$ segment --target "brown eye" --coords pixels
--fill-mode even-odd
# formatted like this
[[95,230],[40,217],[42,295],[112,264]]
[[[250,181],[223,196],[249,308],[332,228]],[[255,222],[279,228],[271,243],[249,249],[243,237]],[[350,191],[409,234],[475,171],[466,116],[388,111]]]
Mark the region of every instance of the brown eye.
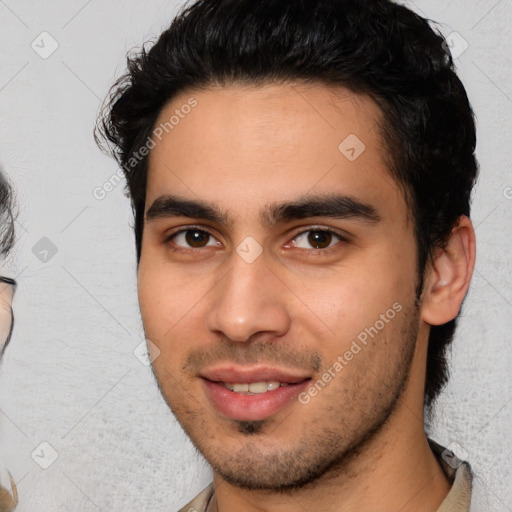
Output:
[[335,245],[341,241],[345,241],[345,239],[340,235],[330,230],[324,229],[311,229],[298,234],[294,239],[293,244],[294,246],[302,249],[317,250],[327,249]]
[[314,248],[321,249],[328,248],[332,240],[332,233],[325,231],[310,231],[308,237],[308,241]]
[[186,229],[175,233],[168,239],[173,241],[174,244],[180,247],[185,248],[200,249],[209,246],[218,245],[218,243],[211,234],[206,231],[198,229]]
[[209,234],[203,231],[197,230],[187,230],[185,235],[185,239],[187,243],[191,246],[196,248],[198,247],[202,247],[206,245],[210,236]]

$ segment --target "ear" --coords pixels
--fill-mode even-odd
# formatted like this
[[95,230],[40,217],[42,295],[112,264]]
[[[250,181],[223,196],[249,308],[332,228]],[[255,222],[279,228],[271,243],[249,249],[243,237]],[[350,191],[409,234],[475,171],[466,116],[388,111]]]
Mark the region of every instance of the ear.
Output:
[[456,317],[469,287],[475,263],[476,253],[476,245],[474,228],[469,218],[462,215],[453,229],[445,247],[437,249],[433,261],[428,267],[423,293],[422,312],[421,319],[431,325],[440,325],[448,322]]

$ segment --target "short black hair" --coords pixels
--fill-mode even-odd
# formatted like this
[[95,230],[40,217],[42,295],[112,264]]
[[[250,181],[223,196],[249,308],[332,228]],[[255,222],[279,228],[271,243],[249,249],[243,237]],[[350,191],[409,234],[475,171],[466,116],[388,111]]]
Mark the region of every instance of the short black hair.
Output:
[[[230,85],[260,85],[299,82],[346,87],[355,92],[369,95],[381,108],[383,115],[380,130],[387,149],[389,172],[403,189],[414,224],[418,253],[418,293],[422,289],[424,271],[436,247],[443,247],[461,215],[470,215],[470,195],[477,176],[478,166],[475,156],[476,137],[474,115],[465,90],[455,71],[453,59],[443,36],[428,21],[404,6],[388,0],[198,0],[185,5],[152,47],[128,58],[128,71],[113,86],[97,125],[96,138],[100,145],[105,143],[124,170],[134,213],[137,262],[140,258],[143,229],[148,158],[132,159],[151,136],[162,108],[178,94],[188,90]],[[425,391],[425,404],[429,409],[449,378],[445,352],[455,334],[456,320],[430,328]]]

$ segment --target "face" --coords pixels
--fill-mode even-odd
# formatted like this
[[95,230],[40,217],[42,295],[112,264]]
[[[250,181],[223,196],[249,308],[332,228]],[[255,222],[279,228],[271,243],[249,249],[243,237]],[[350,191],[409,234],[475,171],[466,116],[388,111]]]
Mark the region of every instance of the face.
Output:
[[14,280],[6,277],[0,276],[0,357],[2,356],[5,349],[10,340],[13,319],[12,308],[12,302],[16,284]]
[[152,367],[163,397],[196,446],[224,480],[247,489],[284,489],[304,485],[342,465],[349,455],[381,429],[411,385],[408,376],[418,370],[416,343],[420,323],[415,291],[417,280],[415,237],[401,189],[391,177],[385,163],[386,155],[379,131],[380,110],[369,97],[322,86],[267,85],[259,88],[229,87],[186,92],[163,108],[156,127],[181,113],[150,151],[144,228],[138,279],[139,300],[145,331],[154,360]]

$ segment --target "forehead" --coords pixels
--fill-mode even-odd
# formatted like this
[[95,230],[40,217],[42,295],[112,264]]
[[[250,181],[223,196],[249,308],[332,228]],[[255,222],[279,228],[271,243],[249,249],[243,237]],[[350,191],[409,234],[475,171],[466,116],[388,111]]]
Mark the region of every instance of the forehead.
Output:
[[176,193],[189,197],[196,196],[219,202],[229,199],[231,207],[247,208],[254,203],[292,199],[310,192],[322,194],[332,192],[334,188],[346,194],[380,202],[386,193],[394,202],[402,196],[386,165],[387,153],[381,135],[382,111],[369,96],[355,93],[345,88],[306,84],[266,85],[257,87],[233,86],[184,91],[163,108],[155,125],[159,135],[149,156],[147,203],[162,193]]

